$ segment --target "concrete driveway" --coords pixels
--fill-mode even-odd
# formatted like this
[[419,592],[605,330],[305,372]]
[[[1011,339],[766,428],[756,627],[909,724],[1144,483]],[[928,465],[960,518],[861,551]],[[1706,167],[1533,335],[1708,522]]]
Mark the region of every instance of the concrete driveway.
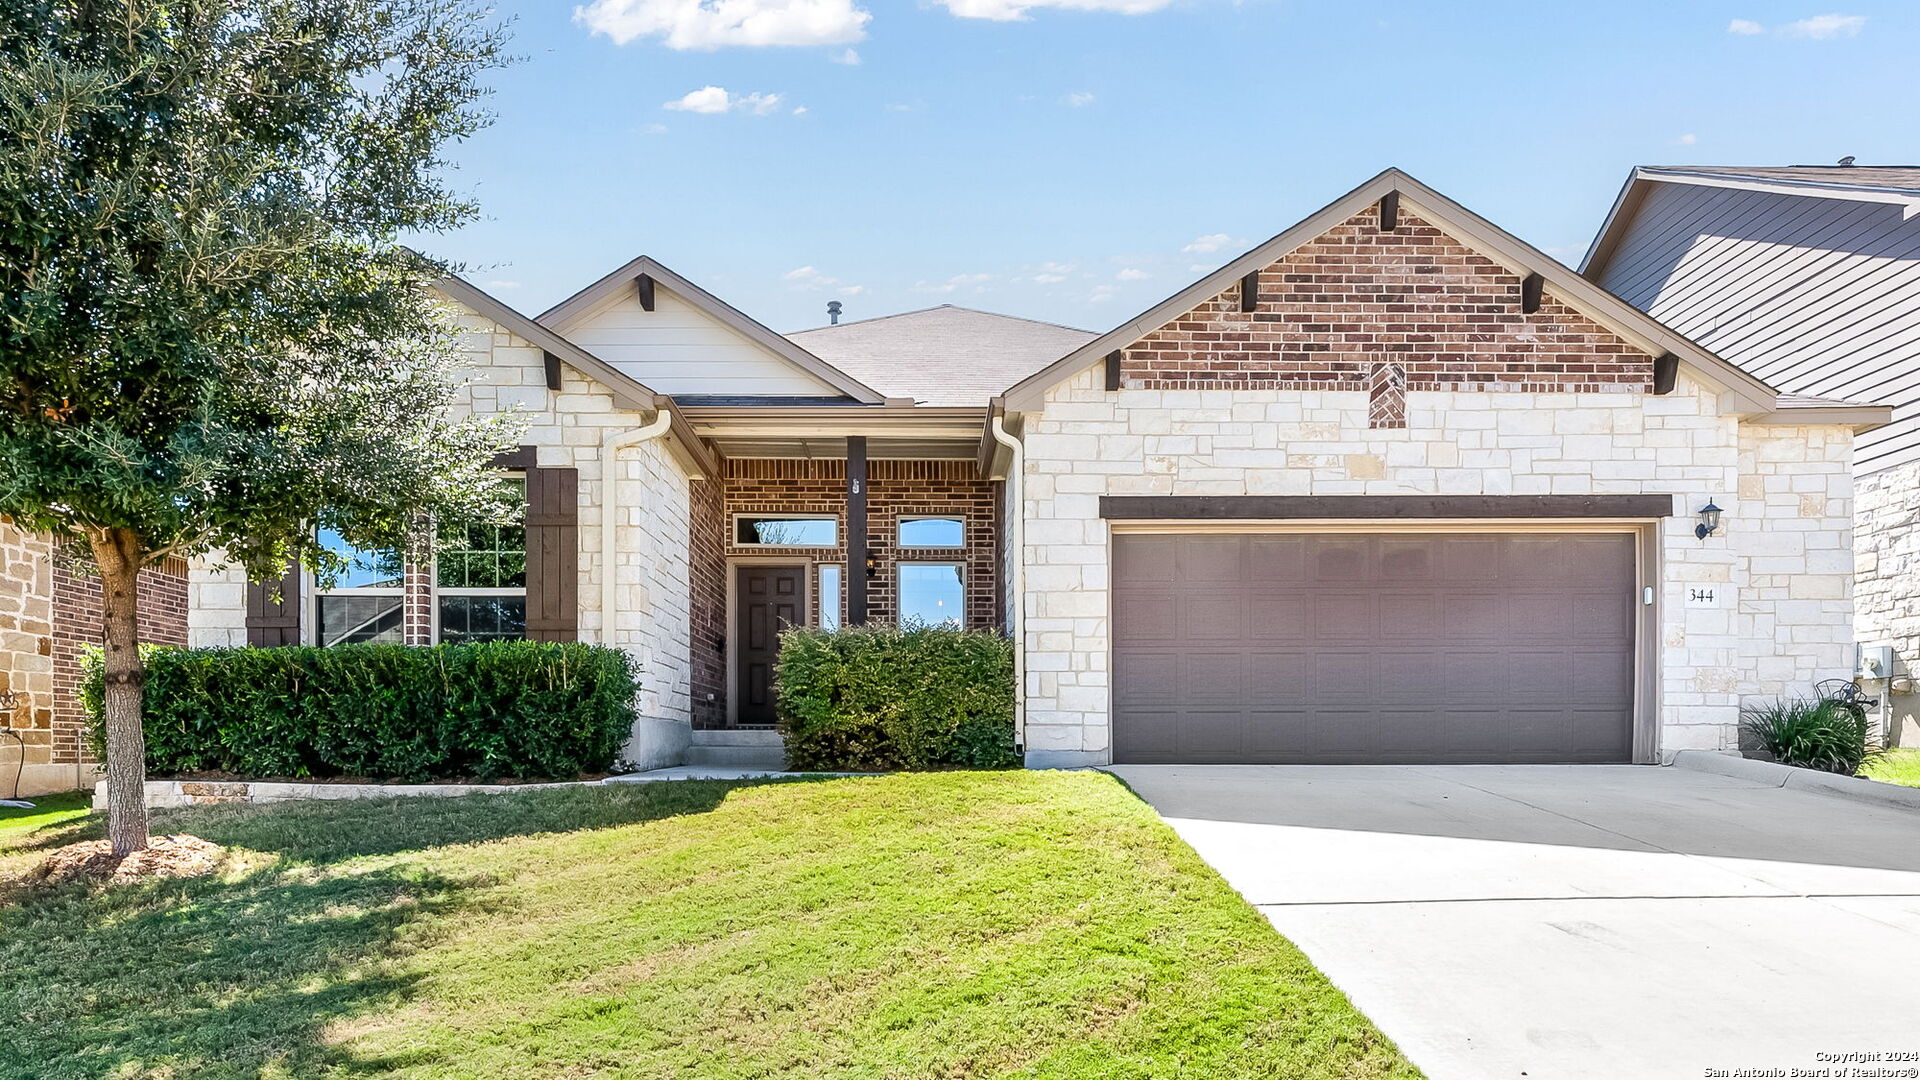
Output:
[[[1920,1051],[1920,813],[1679,769],[1623,766],[1289,767],[1281,766],[1119,766],[1111,767],[1315,963],[1434,1080],[1626,1080],[1737,1075],[1737,1069],[1819,1068],[1821,1053]],[[1885,1058],[1875,1067],[1901,1070],[1830,1075],[1909,1076],[1920,1061]]]

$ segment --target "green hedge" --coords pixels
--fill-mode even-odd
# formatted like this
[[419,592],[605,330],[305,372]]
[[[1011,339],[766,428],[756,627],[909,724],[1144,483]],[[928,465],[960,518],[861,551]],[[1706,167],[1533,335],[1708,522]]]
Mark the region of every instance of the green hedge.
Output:
[[[428,647],[372,644],[314,647],[207,649],[148,648],[144,711],[148,769],[159,774],[226,772],[254,778],[352,776],[417,781],[460,778],[567,778],[611,768],[635,721],[636,666],[628,653],[586,644],[505,641]],[[100,741],[101,677],[97,652],[89,661],[81,695]]]
[[1021,763],[1013,742],[1014,684],[1012,643],[996,633],[913,627],[874,626],[836,630],[790,629],[782,634],[776,676],[776,698],[790,768],[858,771],[1012,767]]

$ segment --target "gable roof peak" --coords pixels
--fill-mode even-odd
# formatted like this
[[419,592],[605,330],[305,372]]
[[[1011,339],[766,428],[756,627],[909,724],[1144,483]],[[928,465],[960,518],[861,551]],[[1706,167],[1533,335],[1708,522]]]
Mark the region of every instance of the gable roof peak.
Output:
[[1232,286],[1248,273],[1263,269],[1392,194],[1407,203],[1414,212],[1456,240],[1521,277],[1538,272],[1551,294],[1651,356],[1672,352],[1717,387],[1729,391],[1739,411],[1766,412],[1772,408],[1776,392],[1768,384],[1701,347],[1512,234],[1428,186],[1400,168],[1390,166],[1302,220],[1010,388],[1003,397],[1006,410],[1019,412],[1038,408],[1047,390],[1118,349],[1122,349]]
[[649,255],[637,256],[541,314],[536,321],[560,334],[571,330],[577,321],[642,278],[668,291],[687,304],[764,349],[863,404],[884,404],[884,395],[705,290]]

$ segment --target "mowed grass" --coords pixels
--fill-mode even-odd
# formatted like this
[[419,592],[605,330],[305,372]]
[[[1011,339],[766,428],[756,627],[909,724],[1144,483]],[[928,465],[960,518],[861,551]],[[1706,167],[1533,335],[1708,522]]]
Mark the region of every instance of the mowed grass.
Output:
[[[440,798],[205,808],[156,814],[155,831],[195,833],[233,849],[224,877],[120,887],[17,890],[0,913],[0,1075],[9,1078],[642,1078],[1266,1077],[1291,1079],[1417,1077],[1390,1043],[1140,802],[1106,774],[1012,771],[757,782],[681,782]],[[98,817],[1,839],[0,872],[23,868],[44,848],[98,832]]]
[[1881,758],[1864,766],[1860,771],[1861,776],[1880,781],[1914,787],[1920,787],[1920,748],[1898,748],[1890,750]]

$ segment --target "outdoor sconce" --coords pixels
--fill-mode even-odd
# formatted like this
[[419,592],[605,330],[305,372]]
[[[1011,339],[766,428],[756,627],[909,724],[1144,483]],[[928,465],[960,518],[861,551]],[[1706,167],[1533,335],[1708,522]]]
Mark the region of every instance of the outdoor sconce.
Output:
[[1722,510],[1710,500],[1707,504],[1698,511],[1700,523],[1696,526],[1695,533],[1698,539],[1703,540],[1717,531],[1719,527]]
[[876,557],[869,555],[864,562],[864,569],[867,577],[871,579],[877,577],[879,566],[879,561]]

